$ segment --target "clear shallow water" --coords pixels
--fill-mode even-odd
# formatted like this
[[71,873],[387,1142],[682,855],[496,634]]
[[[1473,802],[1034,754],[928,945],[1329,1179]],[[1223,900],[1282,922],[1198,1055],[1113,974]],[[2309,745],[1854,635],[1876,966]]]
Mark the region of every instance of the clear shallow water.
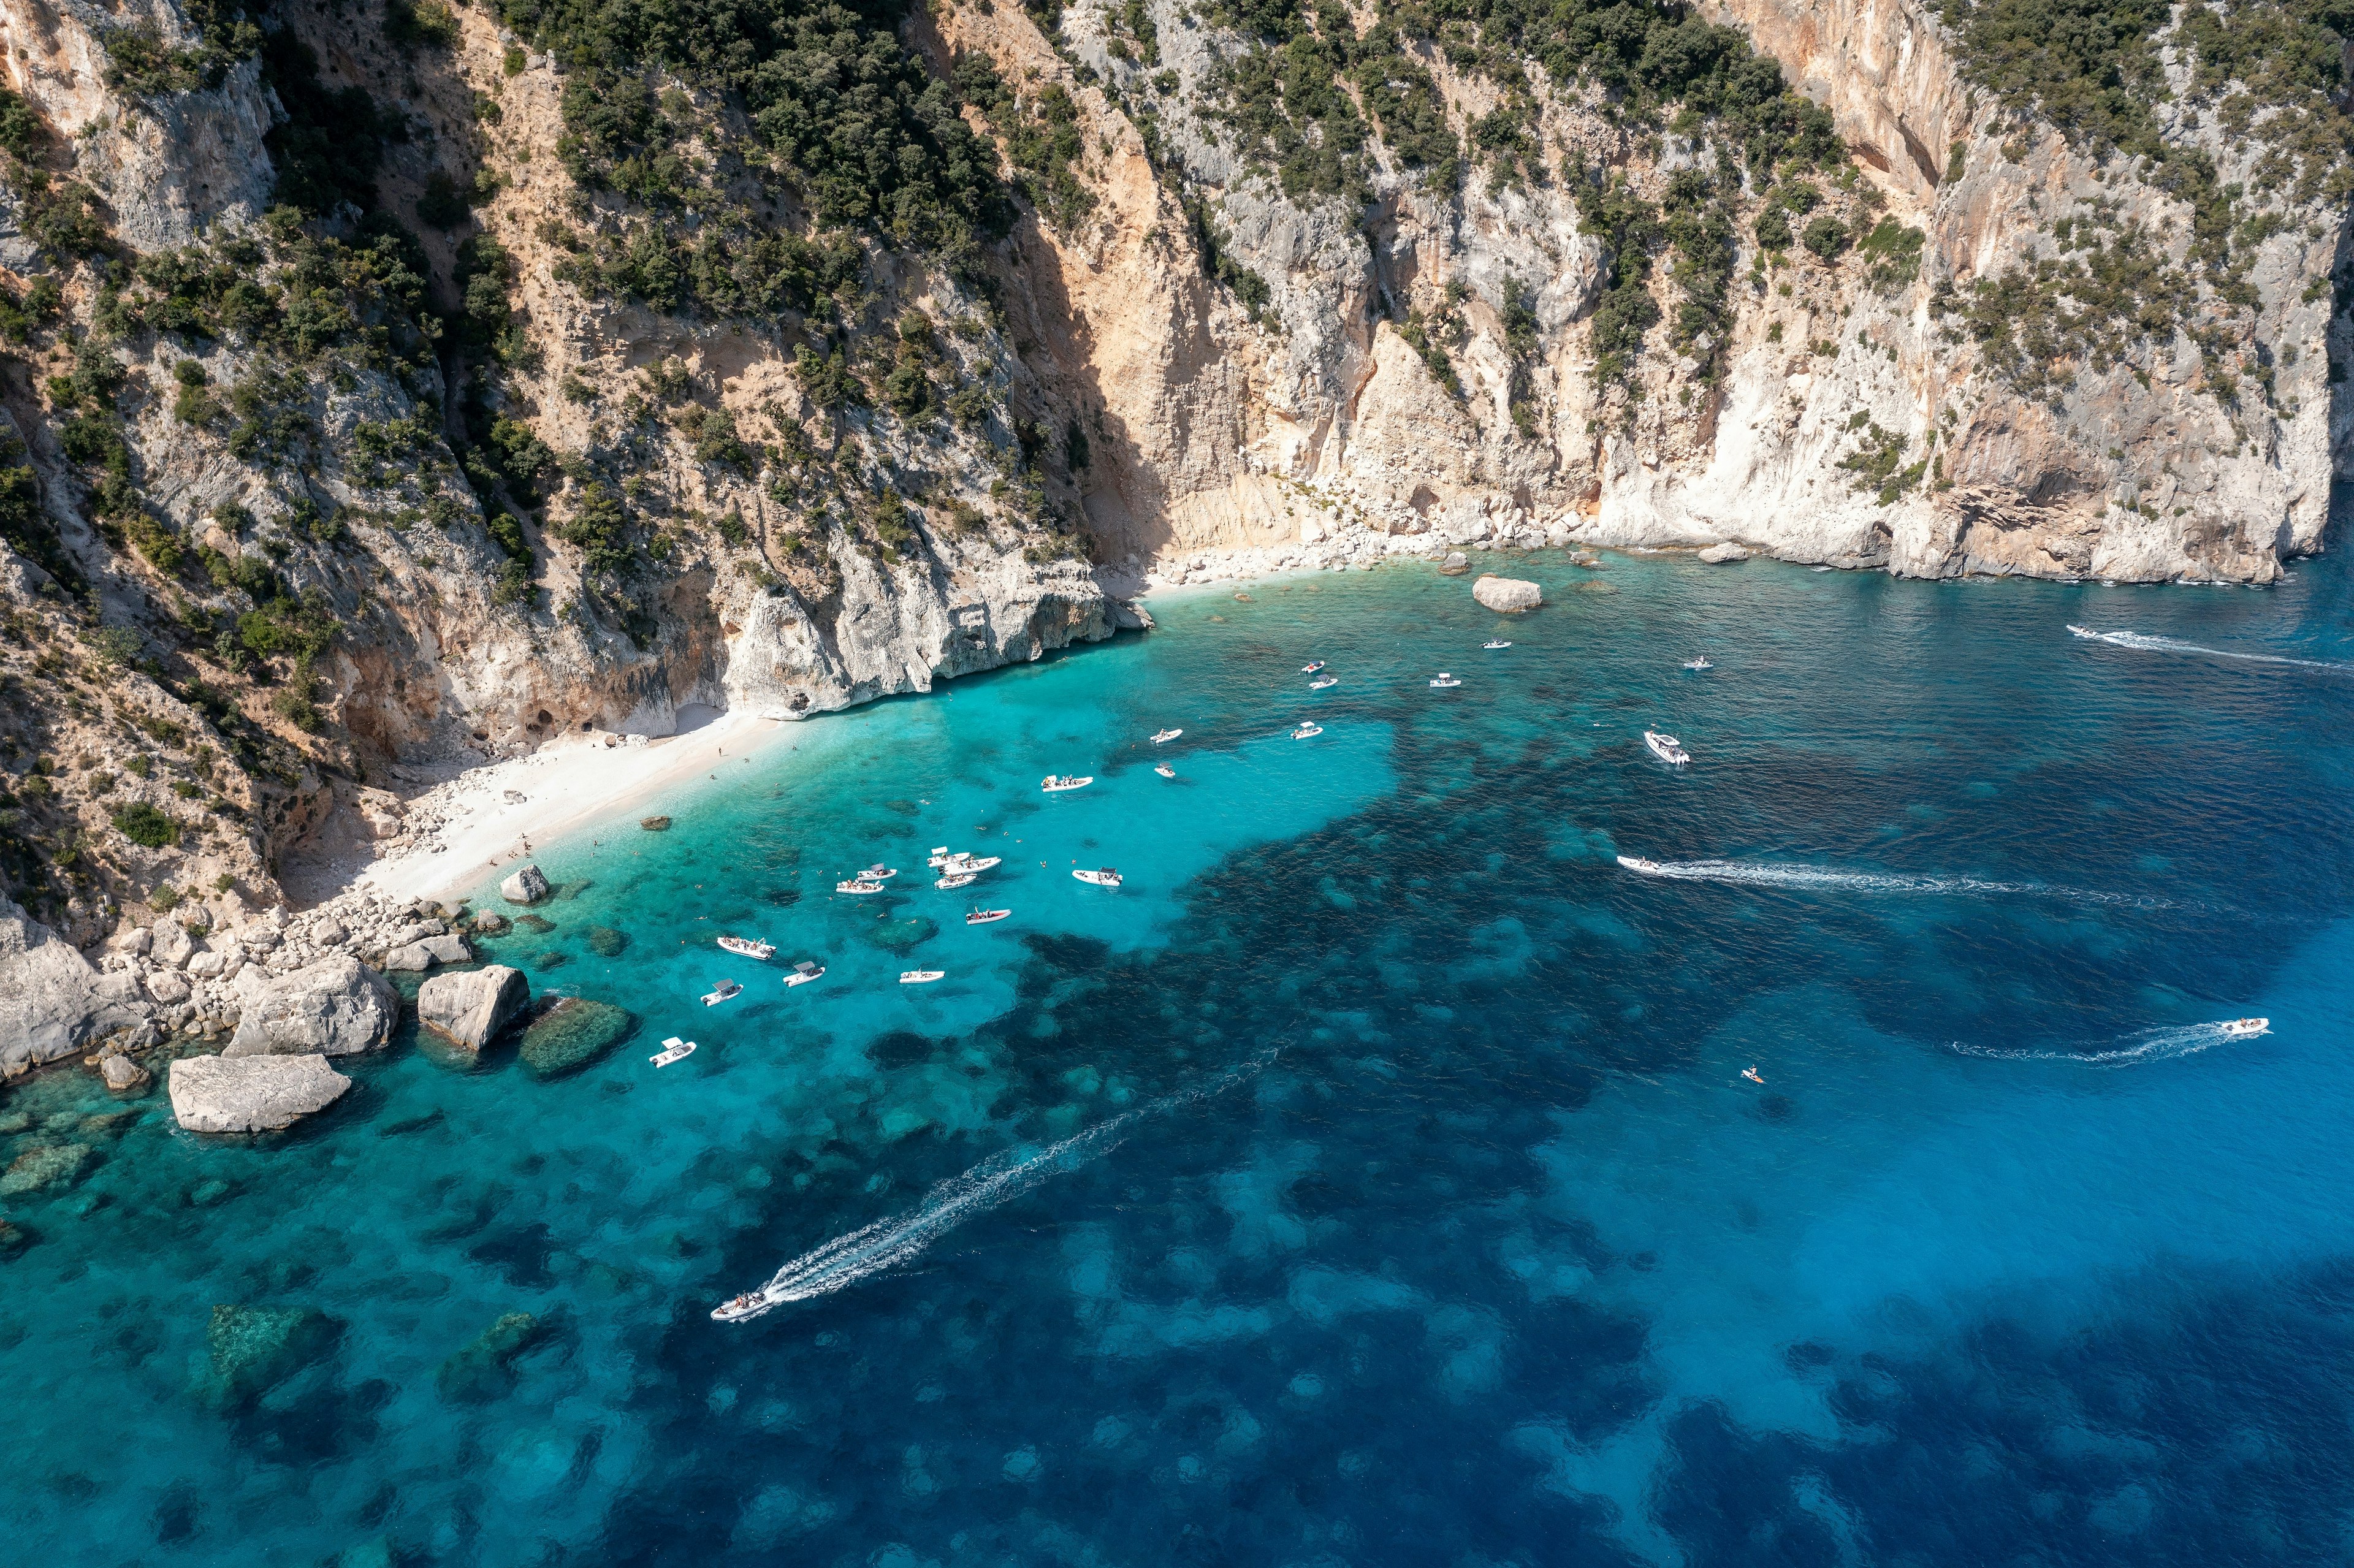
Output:
[[[82,1074],[12,1091],[4,1159],[73,1142],[93,1150],[80,1180],[0,1200],[34,1242],[4,1267],[0,1524],[22,1562],[313,1563],[350,1549],[410,1563],[2306,1563],[2342,1559],[2354,1495],[2354,1105],[2342,1086],[2354,1016],[2354,597],[2337,561],[2268,593],[1954,584],[1621,556],[1598,575],[1533,556],[1555,604],[1503,631],[1454,583],[1412,570],[1299,579],[1161,606],[1166,630],[789,730],[673,804],[670,834],[613,830],[542,857],[567,894],[496,956],[642,1019],[634,1040],[572,1076],[540,1081],[504,1050],[471,1072],[412,1044],[363,1066],[345,1105],[283,1139],[240,1144],[175,1133],[158,1094],[113,1124]],[[218,1303],[321,1312],[284,1382],[243,1401],[206,1392]],[[940,842],[1007,857],[967,895],[910,887]],[[798,1260],[808,1296],[734,1328],[706,1312]],[[889,898],[835,898],[833,881],[880,854],[903,871]],[[515,1311],[537,1330],[505,1367],[467,1347]],[[1642,727],[1673,729],[1697,758],[1678,776],[1642,751]],[[2274,1018],[2267,1039],[2221,1043],[2196,1025],[2251,1012]],[[716,953],[723,930],[777,940],[774,967]],[[703,1049],[656,1075],[644,1056],[672,1032]],[[903,953],[875,939],[917,916],[941,928]],[[1116,895],[1074,883],[1073,863],[1126,872]],[[807,955],[828,977],[787,993],[776,970]],[[1087,791],[1042,798],[1048,770],[1097,773]],[[716,1011],[695,1000],[723,976],[750,989]],[[973,894],[1014,918],[967,930]],[[1309,694],[1310,656],[1343,679]]]

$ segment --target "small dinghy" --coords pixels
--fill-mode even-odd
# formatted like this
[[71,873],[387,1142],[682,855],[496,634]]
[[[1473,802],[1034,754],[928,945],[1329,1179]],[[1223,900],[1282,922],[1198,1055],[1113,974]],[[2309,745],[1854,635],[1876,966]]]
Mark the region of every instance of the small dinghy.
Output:
[[2221,1027],[2225,1038],[2243,1038],[2257,1036],[2269,1033],[2269,1019],[2264,1017],[2248,1017],[2226,1022]]
[[1648,874],[1658,874],[1662,869],[1657,862],[1640,856],[1617,855],[1617,860],[1618,864],[1627,869]]
[[1151,738],[1153,745],[1160,745],[1173,740],[1181,736],[1183,732],[1181,728],[1168,728],[1155,733]]
[[1713,663],[1703,655],[1683,662],[1681,667],[1687,671],[1702,672],[1714,668]]
[[657,1068],[667,1066],[685,1058],[698,1048],[696,1043],[673,1036],[663,1041],[663,1049],[649,1057],[650,1062]]
[[1317,660],[1302,667],[1301,673],[1312,674],[1326,669],[1326,661]]
[[965,916],[965,923],[970,926],[991,923],[1004,919],[1010,916],[1010,909],[987,910],[976,908],[969,911]]
[[707,1006],[713,1006],[732,999],[741,993],[744,988],[736,981],[723,980],[713,991],[703,996],[701,1000]]
[[947,872],[936,880],[935,886],[940,890],[952,890],[970,885],[978,879],[977,874],[966,869],[957,868]]
[[836,893],[854,895],[864,895],[877,894],[885,890],[882,883],[868,881],[859,877],[836,884]]
[[1069,791],[1086,787],[1094,781],[1093,776],[1049,776],[1042,781],[1042,790],[1050,793]]
[[1172,779],[1176,778],[1173,768],[1165,763],[1156,764],[1153,771],[1157,774],[1165,779]]
[[1072,874],[1076,879],[1095,885],[1116,888],[1121,885],[1122,878],[1120,874],[1110,868],[1075,870]]
[[898,873],[896,868],[889,868],[878,863],[857,873],[859,880],[881,882],[896,876]]
[[1448,673],[1443,672],[1427,683],[1431,688],[1447,688],[1458,687],[1463,683],[1461,680]]
[[726,936],[716,938],[716,945],[727,951],[750,959],[765,961],[771,958],[775,950],[773,945],[763,941]]
[[1339,683],[1337,676],[1327,674],[1320,677],[1310,683],[1309,689],[1312,691],[1325,689]]
[[712,1310],[710,1315],[714,1319],[724,1322],[744,1321],[758,1316],[769,1306],[767,1297],[760,1292],[748,1292],[731,1299]]
[[784,976],[784,984],[789,988],[799,986],[820,979],[826,971],[823,967],[810,961],[801,961],[795,965],[793,970]]
[[1511,641],[1498,639],[1489,641],[1482,645],[1484,650],[1492,651],[1508,649],[1512,646]]
[[1674,766],[1681,766],[1691,761],[1690,754],[1683,748],[1679,739],[1671,735],[1647,730],[1644,734],[1645,742],[1651,751],[1664,761]]
[[901,972],[898,982],[904,985],[928,983],[944,978],[945,971],[919,969]]
[[1304,723],[1290,732],[1290,737],[1296,740],[1311,738],[1323,733],[1322,726],[1311,722]]

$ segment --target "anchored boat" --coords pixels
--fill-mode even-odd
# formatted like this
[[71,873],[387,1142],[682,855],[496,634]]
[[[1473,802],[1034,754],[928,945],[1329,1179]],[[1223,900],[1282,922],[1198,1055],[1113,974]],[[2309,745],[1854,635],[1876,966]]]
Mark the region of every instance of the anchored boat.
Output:
[[1508,649],[1513,645],[1511,641],[1499,639],[1494,639],[1483,643],[1483,649],[1490,651]]
[[917,984],[932,982],[943,978],[945,970],[916,970],[903,971],[899,977],[899,984]]
[[703,996],[701,1000],[707,1006],[716,1005],[733,998],[741,993],[743,987],[736,981],[723,980],[713,991]]
[[1682,668],[1688,671],[1702,672],[1713,668],[1713,663],[1703,655],[1682,662]]
[[1291,733],[1290,737],[1296,740],[1311,738],[1323,733],[1322,726],[1311,722],[1303,723]]
[[1338,683],[1338,677],[1327,674],[1319,677],[1310,683],[1310,690],[1320,690],[1328,688]]
[[1072,874],[1075,878],[1090,885],[1112,888],[1120,887],[1122,881],[1121,874],[1110,868],[1101,868],[1093,870],[1082,869],[1075,870]]
[[690,1055],[698,1048],[696,1043],[673,1036],[663,1041],[663,1049],[649,1057],[650,1062],[657,1068],[667,1066]]
[[1165,763],[1156,764],[1153,771],[1164,779],[1175,779],[1176,775],[1171,767]]
[[738,938],[731,936],[723,936],[716,938],[716,945],[727,951],[754,959],[765,961],[771,958],[775,950],[773,945],[764,941]]
[[1093,776],[1049,776],[1042,781],[1042,789],[1045,792],[1063,792],[1087,787],[1094,781]]
[[1447,688],[1458,687],[1463,683],[1461,680],[1448,673],[1443,672],[1429,681],[1428,685],[1434,688]]
[[1645,742],[1651,751],[1664,761],[1673,766],[1683,766],[1692,759],[1675,736],[1647,730],[1644,734]]
[[896,876],[898,873],[896,868],[889,868],[879,862],[857,874],[860,880],[881,882]]
[[965,921],[969,926],[991,923],[1004,919],[1010,916],[1010,909],[987,910],[976,908],[966,913]]
[[936,880],[935,886],[940,890],[952,890],[967,886],[978,880],[977,874],[960,868],[949,871]]
[[1325,669],[1327,661],[1316,660],[1301,667],[1301,673],[1313,674]]
[[809,961],[802,961],[795,965],[793,970],[784,977],[784,984],[789,988],[802,985],[819,979],[826,972],[823,967]]
[[866,895],[879,893],[885,890],[882,884],[859,878],[854,878],[836,884],[836,893],[854,895]]
[[1167,728],[1155,733],[1151,738],[1153,745],[1163,744],[1180,737],[1183,732],[1181,728]]

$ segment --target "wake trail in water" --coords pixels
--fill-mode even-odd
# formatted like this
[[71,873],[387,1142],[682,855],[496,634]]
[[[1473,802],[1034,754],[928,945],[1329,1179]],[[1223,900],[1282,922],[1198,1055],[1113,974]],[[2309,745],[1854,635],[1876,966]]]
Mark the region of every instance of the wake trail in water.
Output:
[[1243,1083],[1273,1062],[1272,1050],[1210,1080],[1178,1091],[1042,1149],[1005,1150],[933,1187],[914,1210],[834,1238],[787,1263],[759,1289],[723,1306],[712,1314],[725,1321],[747,1321],[779,1306],[832,1293],[909,1262],[956,1226],[1033,1189],[1052,1177],[1078,1169],[1111,1151],[1140,1123],[1221,1094]]
[[2118,1037],[2107,1049],[2091,1052],[2016,1050],[1951,1043],[1949,1048],[1957,1054],[2001,1060],[2057,1061],[2095,1069],[2111,1070],[2197,1054],[2230,1039],[2257,1037],[2250,1034],[2233,1034],[2226,1022],[2158,1026]]
[[2167,637],[2126,631],[2100,631],[2070,623],[2068,630],[2078,638],[2136,651],[2188,653],[2233,661],[2318,670],[2339,674],[2354,674],[2354,665],[2344,662],[2315,660],[2259,652],[2218,649]]
[[1620,866],[1646,876],[1801,889],[1907,895],[2040,896],[2072,902],[2148,908],[2171,907],[2171,901],[2136,895],[2104,893],[2034,883],[2009,883],[1969,878],[1845,871],[1808,865],[1713,859],[1680,862],[1656,862],[1624,855],[1617,857]]

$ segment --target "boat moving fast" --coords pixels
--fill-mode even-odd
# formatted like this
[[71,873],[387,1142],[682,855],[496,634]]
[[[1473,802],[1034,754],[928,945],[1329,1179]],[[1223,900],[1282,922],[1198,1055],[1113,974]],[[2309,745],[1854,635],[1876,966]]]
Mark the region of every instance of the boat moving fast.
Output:
[[1646,744],[1651,751],[1664,761],[1674,766],[1681,766],[1691,762],[1691,757],[1675,736],[1647,730],[1643,733]]
[[784,977],[784,984],[789,988],[802,985],[819,979],[826,972],[823,967],[809,961],[802,961],[795,965],[793,970]]
[[770,1305],[765,1296],[758,1292],[750,1292],[737,1297],[713,1309],[710,1315],[714,1319],[725,1322],[741,1321],[758,1316]]
[[725,936],[716,938],[716,945],[726,950],[747,958],[764,961],[771,958],[775,950],[773,945],[764,941]]
[[667,1066],[690,1055],[698,1048],[696,1043],[673,1036],[663,1041],[663,1049],[649,1057],[649,1061],[657,1068]]
[[2265,1017],[2249,1017],[2228,1021],[2221,1025],[2222,1031],[2226,1038],[2245,1038],[2269,1033],[2269,1019]]
[[744,988],[736,981],[723,980],[713,991],[703,996],[701,1000],[707,1006],[717,1005],[740,994]]
[[1117,889],[1122,883],[1121,874],[1111,868],[1075,870],[1072,874],[1075,878],[1091,885]]
[[1086,787],[1094,781],[1093,776],[1049,776],[1042,781],[1042,789],[1045,792],[1063,792]]
[[1662,869],[1659,863],[1641,856],[1622,855],[1617,857],[1617,863],[1626,869],[1648,874],[1656,874]]
[[1167,728],[1155,733],[1151,738],[1153,745],[1160,745],[1173,740],[1181,736],[1183,732],[1181,728]]

